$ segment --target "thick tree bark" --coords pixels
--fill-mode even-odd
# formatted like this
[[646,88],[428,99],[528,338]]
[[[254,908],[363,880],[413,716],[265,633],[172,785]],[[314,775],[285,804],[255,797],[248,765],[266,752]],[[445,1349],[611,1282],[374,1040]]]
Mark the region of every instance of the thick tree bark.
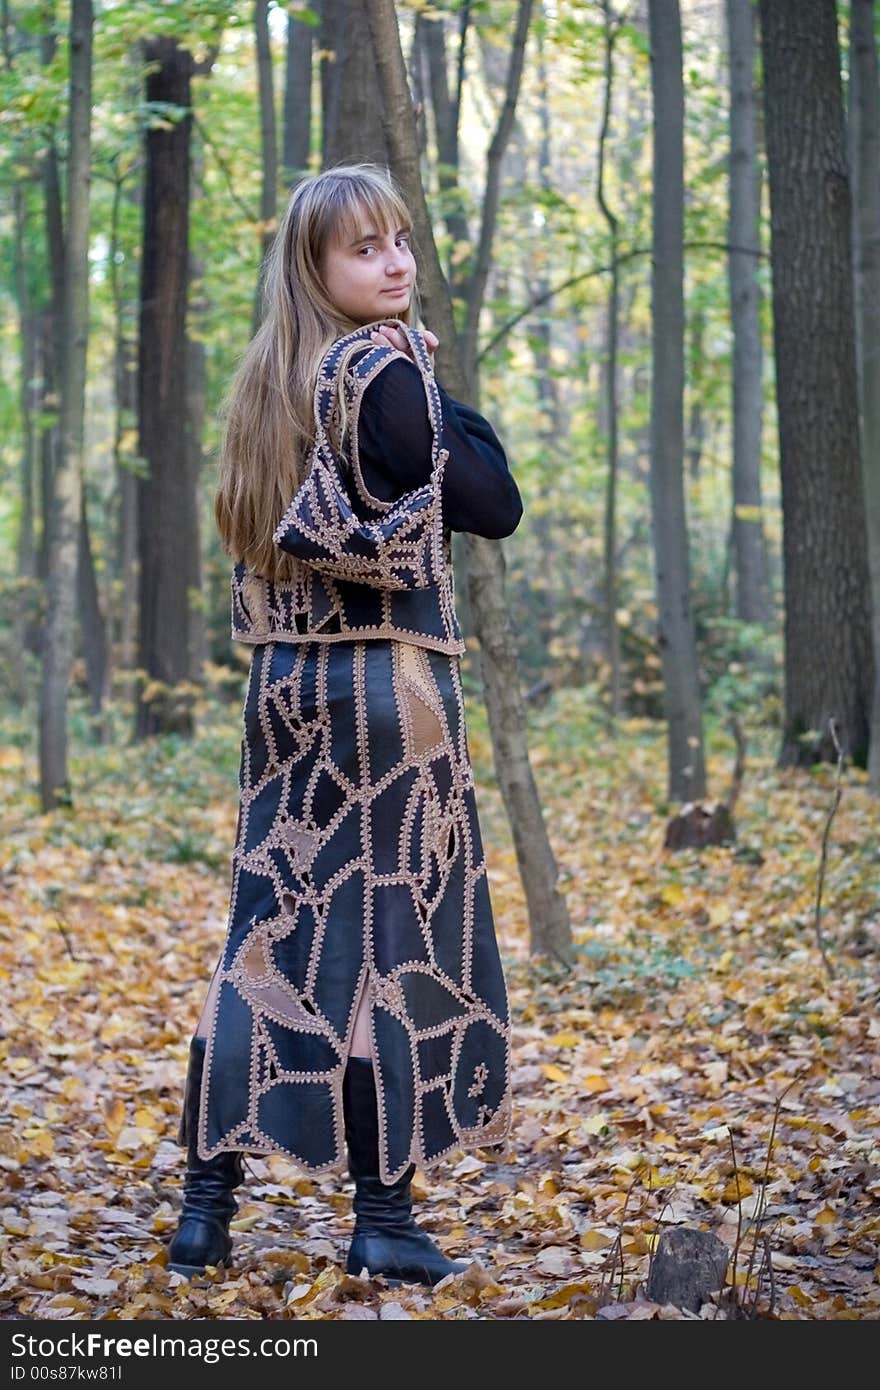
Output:
[[668,730],[668,792],[670,799],[691,802],[704,797],[706,789],[701,705],[695,635],[690,592],[690,574],[683,471],[684,307],[683,278],[683,119],[684,113],[680,16],[678,0],[649,0],[652,90],[654,106],[651,439],[651,498],[659,645],[662,662],[665,707]]
[[780,765],[804,764],[818,759],[837,760],[828,720],[835,719],[844,751],[861,767],[867,761],[873,674],[869,577],[860,456],[850,234],[850,195],[845,152],[835,0],[761,0],[764,102],[771,209],[773,296],[782,492],[785,595],[785,709]]
[[[135,732],[138,739],[165,732],[193,733],[189,679],[191,667],[191,626],[190,603],[191,557],[198,544],[197,511],[187,436],[187,347],[185,330],[188,295],[190,156],[191,115],[187,114],[169,129],[150,129],[147,134],[139,348],[139,450],[149,474],[139,480],[139,666],[148,680],[138,699]],[[191,108],[192,55],[165,36],[145,43],[145,57],[158,65],[147,79],[147,99]]]
[[[500,543],[468,534],[466,540],[469,591],[481,656],[481,666],[497,774],[515,846],[530,917],[532,952],[551,955],[568,964],[573,953],[566,905],[557,885],[558,873],[543,818],[529,758],[525,733],[526,723],[516,658],[516,647],[504,594],[505,560]],[[456,342],[451,300],[442,274],[419,173],[417,139],[393,0],[373,0],[368,11],[378,84],[382,90],[391,166],[405,193],[423,258],[420,273],[425,320],[441,341],[439,371],[452,393],[462,399],[473,398],[466,363]],[[512,120],[521,69],[521,55],[512,54],[504,120]],[[491,242],[486,219],[495,217],[488,198],[481,241],[488,264]],[[522,3],[516,32],[524,47],[523,12],[530,4]],[[500,161],[504,142],[495,140],[495,159]]]
[[371,5],[362,0],[323,0],[320,28],[322,121],[322,167],[368,159],[387,165],[388,158],[386,137],[383,132],[380,85],[376,79],[375,66],[364,58],[370,50],[370,32],[367,22]]
[[70,85],[68,124],[68,223],[65,245],[61,355],[62,367],[61,383],[60,456],[53,480],[51,509],[47,519],[49,530],[47,598],[39,720],[40,782],[42,808],[46,811],[71,798],[67,758],[67,698],[74,643],[78,546],[82,486],[86,356],[88,332],[88,254],[91,129],[91,91],[93,14],[91,0],[72,0],[70,20]]
[[[288,10],[283,122],[283,157],[284,176],[289,188],[295,186],[307,172],[311,147],[313,27]],[[313,1],[309,8],[315,10],[319,6]]]
[[850,59],[850,159],[853,182],[853,233],[857,351],[861,414],[861,445],[872,594],[875,675],[870,730],[869,774],[871,787],[880,793],[880,110],[873,0],[851,0]]
[[733,343],[733,532],[736,572],[736,615],[746,622],[767,623],[772,617],[768,559],[763,521],[760,473],[763,401],[760,295],[757,272],[760,245],[758,196],[761,184],[756,177],[756,141],[754,85],[754,0],[726,0],[730,72],[729,256],[728,262]]

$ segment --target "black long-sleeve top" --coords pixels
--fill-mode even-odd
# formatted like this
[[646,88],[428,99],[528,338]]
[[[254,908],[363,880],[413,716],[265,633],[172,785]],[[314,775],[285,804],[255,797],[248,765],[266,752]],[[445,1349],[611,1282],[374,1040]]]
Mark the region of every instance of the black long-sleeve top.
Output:
[[[369,493],[383,501],[396,501],[406,492],[422,486],[430,480],[432,457],[432,431],[420,368],[402,358],[393,360],[367,384],[361,402],[358,423],[358,451],[363,479]],[[455,400],[438,384],[443,420],[440,445],[448,450],[441,486],[443,526],[493,539],[505,538],[516,529],[524,510],[519,490],[509,468],[503,447],[489,422],[474,409]]]

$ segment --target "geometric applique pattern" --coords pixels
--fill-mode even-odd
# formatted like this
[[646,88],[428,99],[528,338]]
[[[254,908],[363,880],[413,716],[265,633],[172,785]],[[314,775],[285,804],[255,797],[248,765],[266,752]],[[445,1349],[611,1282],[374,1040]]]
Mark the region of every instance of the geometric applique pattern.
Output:
[[[279,521],[273,539],[292,559],[292,578],[274,581],[253,572],[242,561],[233,566],[231,585],[231,631],[234,640],[253,645],[269,641],[297,644],[312,641],[331,643],[361,639],[397,639],[451,654],[463,654],[465,646],[456,612],[450,534],[442,522],[442,479],[448,451],[441,446],[443,423],[441,399],[423,334],[397,319],[421,374],[432,433],[432,469],[429,481],[392,502],[372,496],[364,481],[357,448],[357,422],[363,394],[372,379],[393,361],[408,355],[388,346],[369,343],[370,323],[338,339],[326,353],[317,376],[314,402],[316,430],[306,475]],[[345,402],[345,429],[340,431],[340,398]],[[331,442],[341,432],[338,446]]]
[[381,1180],[392,1183],[412,1161],[426,1170],[451,1153],[501,1141],[510,1130],[510,1009],[494,926],[476,806],[457,656],[403,640],[347,640],[330,643],[265,642],[254,646],[245,704],[229,920],[207,1050],[198,1129],[199,1153],[207,1159],[224,1150],[284,1154],[308,1173],[345,1168],[341,1084],[361,996],[368,1003],[378,1098]]

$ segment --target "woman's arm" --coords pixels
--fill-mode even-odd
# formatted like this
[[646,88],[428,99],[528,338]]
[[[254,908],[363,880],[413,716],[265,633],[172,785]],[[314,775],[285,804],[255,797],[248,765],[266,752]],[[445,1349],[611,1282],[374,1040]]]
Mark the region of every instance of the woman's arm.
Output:
[[[360,407],[358,423],[358,450],[362,475],[368,491],[383,501],[396,501],[400,496],[427,483],[431,472],[432,433],[420,368],[401,358],[393,360],[366,385]],[[441,485],[443,526],[497,540],[514,532],[524,512],[519,490],[507,464],[506,454],[491,425],[476,411],[453,400],[438,384],[443,416],[441,446],[449,450]]]

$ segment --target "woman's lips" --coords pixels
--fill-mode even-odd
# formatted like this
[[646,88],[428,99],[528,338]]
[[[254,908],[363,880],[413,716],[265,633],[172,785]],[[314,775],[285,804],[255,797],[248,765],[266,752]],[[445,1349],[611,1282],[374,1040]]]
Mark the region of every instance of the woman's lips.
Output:
[[399,294],[408,292],[410,286],[402,286],[398,287],[393,287],[385,289],[381,292],[386,293]]

